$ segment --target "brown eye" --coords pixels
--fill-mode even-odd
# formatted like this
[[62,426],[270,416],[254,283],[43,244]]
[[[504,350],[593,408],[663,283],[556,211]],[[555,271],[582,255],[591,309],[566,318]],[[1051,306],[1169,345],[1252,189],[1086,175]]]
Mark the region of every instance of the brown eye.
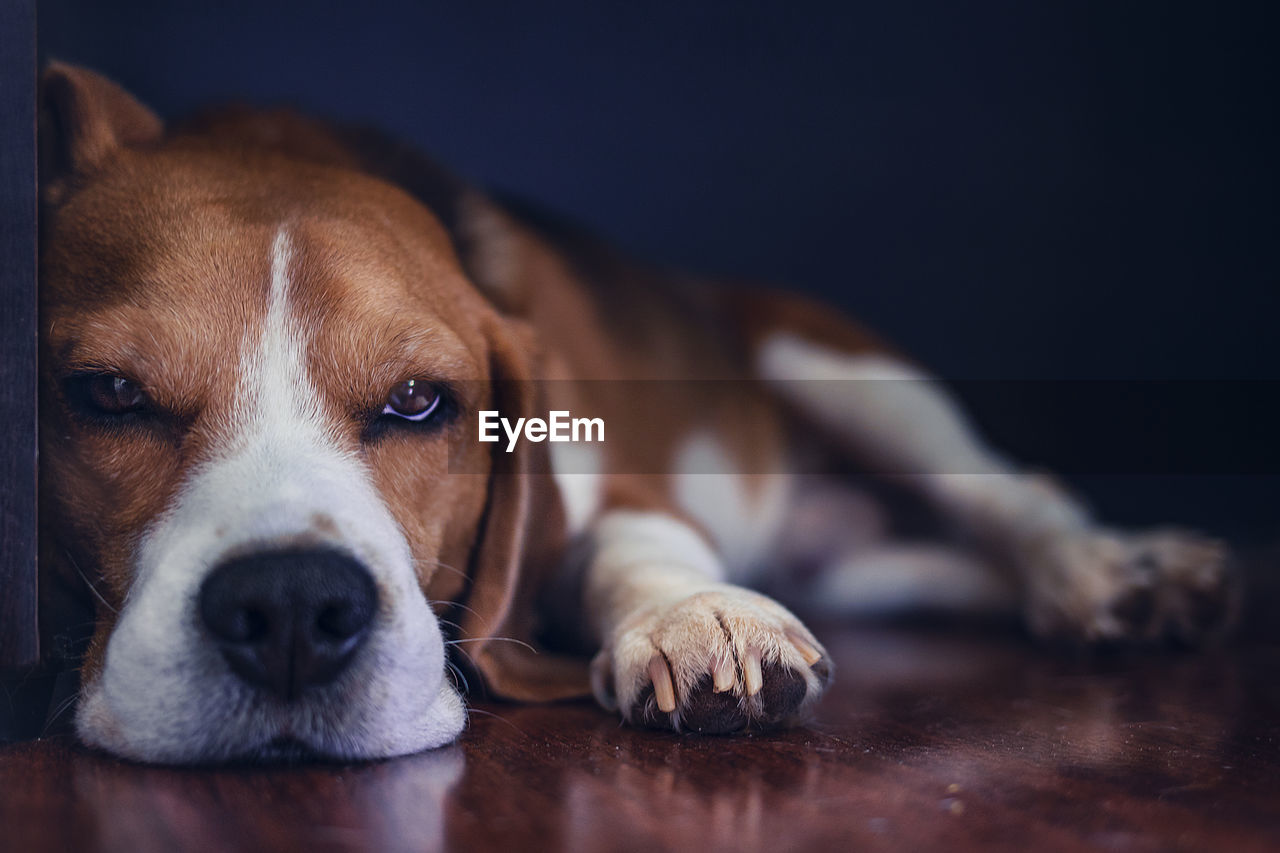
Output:
[[147,398],[139,384],[121,376],[109,374],[98,374],[81,379],[85,401],[93,408],[104,414],[123,414],[140,410],[146,407]]
[[437,388],[430,383],[420,380],[407,380],[394,387],[388,396],[382,415],[390,415],[414,422],[425,421],[437,408],[440,401],[440,394]]

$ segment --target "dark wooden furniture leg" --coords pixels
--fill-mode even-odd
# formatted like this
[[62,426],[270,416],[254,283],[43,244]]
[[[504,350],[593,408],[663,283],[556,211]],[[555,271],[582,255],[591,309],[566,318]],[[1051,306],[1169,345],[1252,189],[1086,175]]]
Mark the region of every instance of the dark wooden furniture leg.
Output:
[[8,0],[0,5],[0,33],[4,34],[0,54],[0,192],[4,207],[0,220],[0,672],[34,666],[38,657],[36,614],[36,250],[35,21],[34,0]]

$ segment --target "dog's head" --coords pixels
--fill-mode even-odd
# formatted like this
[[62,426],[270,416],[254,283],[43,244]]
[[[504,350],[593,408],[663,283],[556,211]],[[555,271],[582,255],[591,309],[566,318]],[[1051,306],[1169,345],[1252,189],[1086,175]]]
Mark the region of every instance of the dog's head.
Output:
[[[203,133],[167,133],[154,115],[109,81],[80,69],[56,65],[45,74],[42,93],[41,388],[43,550],[50,575],[95,592],[95,628],[83,669],[77,729],[88,743],[148,761],[209,761],[295,749],[343,758],[384,757],[453,741],[465,724],[465,708],[446,672],[446,644],[432,602],[466,596],[461,634],[481,639],[499,630],[511,605],[529,498],[522,476],[502,476],[464,423],[479,408],[525,409],[529,401],[495,399],[498,379],[528,378],[529,349],[469,282],[439,221],[406,193],[347,167],[319,141],[261,143],[280,129],[263,124],[254,140]],[[502,459],[518,475],[527,459]]]

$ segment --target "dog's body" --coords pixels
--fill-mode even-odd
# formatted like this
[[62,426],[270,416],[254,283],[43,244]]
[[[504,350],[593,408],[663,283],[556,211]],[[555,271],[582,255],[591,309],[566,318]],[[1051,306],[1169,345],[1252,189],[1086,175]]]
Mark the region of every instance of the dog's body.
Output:
[[[458,640],[494,694],[529,701],[593,693],[631,722],[716,733],[792,723],[820,696],[831,670],[821,644],[789,610],[735,581],[778,582],[788,565],[823,569],[807,588],[836,610],[919,599],[966,607],[1018,600],[1034,632],[1096,640],[1198,638],[1228,611],[1223,550],[1184,534],[1119,535],[1098,529],[1083,508],[1047,479],[1022,475],[982,446],[934,382],[858,327],[796,298],[658,273],[627,262],[584,236],[515,212],[383,139],[282,114],[228,113],[171,132],[125,93],[91,73],[57,65],[45,75],[42,193],[42,556],[50,603],[61,589],[94,590],[97,626],[85,662],[77,728],[86,741],[146,761],[220,760],[290,749],[342,757],[390,756],[448,743],[463,729],[466,711],[448,679],[439,614],[456,611]],[[877,541],[864,499],[836,477],[810,475],[817,469],[842,470],[857,460],[908,485],[965,535],[969,548],[901,549]],[[477,441],[480,410],[527,418],[560,409],[602,420],[603,444]],[[551,633],[589,652],[586,659],[528,646]]]

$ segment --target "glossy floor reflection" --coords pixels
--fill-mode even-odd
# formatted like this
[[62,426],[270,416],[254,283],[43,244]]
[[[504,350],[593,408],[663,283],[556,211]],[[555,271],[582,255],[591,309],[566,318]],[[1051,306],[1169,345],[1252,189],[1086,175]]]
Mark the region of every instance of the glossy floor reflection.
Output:
[[694,738],[626,729],[587,703],[534,708],[482,703],[462,744],[435,753],[376,764],[336,768],[177,770],[133,766],[81,750],[64,738],[0,747],[0,846],[20,850],[140,850],[191,846],[210,849],[528,850],[657,849],[731,850],[952,849],[1277,849],[1280,845],[1280,643],[1254,637],[1209,654],[1082,660],[1053,655],[1007,633],[891,628],[822,629],[838,665],[837,680],[812,727],[782,734],[734,738]]

